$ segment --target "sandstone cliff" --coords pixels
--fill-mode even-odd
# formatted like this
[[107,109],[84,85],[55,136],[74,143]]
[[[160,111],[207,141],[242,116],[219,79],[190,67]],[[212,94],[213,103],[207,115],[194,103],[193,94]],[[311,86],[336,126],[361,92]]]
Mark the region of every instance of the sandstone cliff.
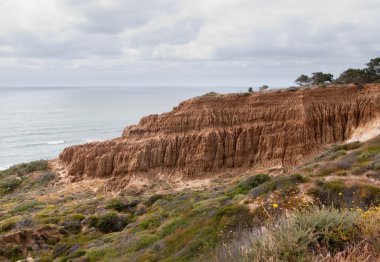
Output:
[[258,164],[266,166],[289,166],[299,163],[306,157],[318,152],[323,146],[335,143],[340,143],[350,138],[355,130],[380,120],[380,85],[368,85],[361,89],[354,86],[337,86],[292,90],[284,90],[252,93],[248,94],[235,94],[199,97],[183,102],[169,113],[148,116],[141,119],[140,123],[126,128],[121,137],[112,140],[68,147],[60,154],[59,159],[67,168],[70,176],[76,181],[88,177],[129,177],[133,175],[146,175],[153,176],[159,173],[165,175],[181,175],[191,178],[200,177],[220,171],[248,169]]

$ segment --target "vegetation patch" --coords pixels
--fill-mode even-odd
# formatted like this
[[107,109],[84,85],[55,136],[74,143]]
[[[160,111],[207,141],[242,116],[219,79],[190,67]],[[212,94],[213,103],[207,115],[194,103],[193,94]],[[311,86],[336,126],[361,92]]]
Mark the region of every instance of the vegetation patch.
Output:
[[3,195],[11,193],[17,188],[21,185],[22,181],[21,178],[17,177],[13,178],[6,178],[0,181],[0,196]]
[[272,191],[277,190],[285,190],[301,183],[303,183],[307,181],[307,179],[301,175],[299,174],[291,174],[293,175],[282,176],[278,176],[256,187],[252,189],[250,193],[253,198],[254,196],[254,198]]
[[258,174],[254,176],[252,176],[241,182],[232,190],[226,194],[231,198],[232,198],[237,195],[242,194],[247,194],[251,189],[256,187],[265,182],[269,181],[271,178],[271,177],[265,174]]
[[129,221],[127,217],[125,216],[121,216],[115,213],[111,212],[100,215],[99,217],[98,217],[96,225],[97,228],[100,232],[105,233],[115,232],[123,230],[126,225],[127,225]]
[[333,206],[341,208],[354,208],[358,207],[363,209],[367,209],[368,207],[380,204],[380,188],[371,185],[363,184],[358,184],[351,186],[347,187],[343,181],[332,181],[327,183],[321,182],[317,182],[316,188],[310,192],[324,205]]
[[125,202],[118,198],[113,198],[113,199],[109,201],[106,205],[107,210],[108,209],[112,209],[121,212],[126,210],[127,206],[127,204]]
[[19,164],[12,166],[6,170],[0,171],[0,176],[6,176],[14,174],[24,175],[37,171],[43,171],[48,170],[48,162],[45,160],[37,160],[39,161],[34,161],[29,163],[25,163]]
[[148,206],[152,206],[156,201],[160,199],[167,200],[171,200],[172,198],[172,196],[167,194],[158,194],[154,195],[148,198],[148,199],[145,204]]
[[360,234],[354,224],[358,218],[358,213],[351,211],[341,211],[329,208],[312,208],[308,210],[296,211],[280,219],[275,223],[267,227],[242,234],[240,238],[227,245],[220,246],[213,256],[216,261],[311,261],[313,254],[323,251],[334,253],[343,249],[351,241]]
[[16,205],[12,211],[12,213],[18,213],[29,212],[35,208],[40,206],[44,204],[38,201],[33,200],[31,201],[26,201],[20,204]]
[[55,174],[53,172],[49,171],[45,171],[36,179],[35,184],[40,185],[45,185],[53,181],[57,178]]

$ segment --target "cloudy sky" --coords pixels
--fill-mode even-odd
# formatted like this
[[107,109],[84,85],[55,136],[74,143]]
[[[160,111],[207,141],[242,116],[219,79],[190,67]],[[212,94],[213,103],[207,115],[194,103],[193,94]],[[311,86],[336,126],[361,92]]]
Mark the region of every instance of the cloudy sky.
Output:
[[115,86],[142,85],[217,85],[258,86],[264,84],[275,86],[289,86],[299,74],[317,71],[327,71],[336,74],[349,67],[362,67],[371,58],[380,56],[380,0],[374,0],[227,0],[37,0],[0,0],[0,86],[66,86],[111,85]]

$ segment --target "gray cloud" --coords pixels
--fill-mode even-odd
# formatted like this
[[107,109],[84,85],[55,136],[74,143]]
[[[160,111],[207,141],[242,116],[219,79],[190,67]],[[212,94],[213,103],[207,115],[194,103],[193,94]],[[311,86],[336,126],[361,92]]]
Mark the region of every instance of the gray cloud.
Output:
[[144,0],[138,1],[126,0],[31,0],[27,2],[20,0],[3,0],[0,5],[3,14],[0,18],[0,68],[4,75],[0,79],[0,85],[57,85],[110,84],[114,85],[141,84],[234,84],[250,85],[255,82],[277,85],[289,85],[298,74],[320,70],[329,71],[335,74],[348,67],[360,67],[371,58],[380,56],[380,24],[378,18],[380,3],[375,0],[348,0],[342,3],[325,0],[310,2],[299,0],[239,0],[233,1],[205,0]]
[[159,0],[143,0],[135,1],[131,0],[121,1],[115,1],[115,5],[101,4],[96,4],[100,1],[82,1],[78,3],[74,0],[70,0],[71,4],[81,10],[86,19],[80,27],[80,28],[92,33],[111,34],[118,34],[130,28],[133,28],[141,26],[147,23],[157,15],[161,15],[172,12],[176,6],[175,2]]

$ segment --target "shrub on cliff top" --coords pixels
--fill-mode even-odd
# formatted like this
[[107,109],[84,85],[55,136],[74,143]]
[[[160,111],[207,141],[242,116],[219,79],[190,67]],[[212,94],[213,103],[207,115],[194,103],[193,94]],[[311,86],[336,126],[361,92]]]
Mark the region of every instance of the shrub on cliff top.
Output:
[[25,175],[36,171],[43,171],[48,169],[48,162],[45,160],[37,160],[39,161],[34,161],[29,163],[25,163],[19,164],[12,166],[6,170],[0,171],[0,176],[5,176],[13,174]]

